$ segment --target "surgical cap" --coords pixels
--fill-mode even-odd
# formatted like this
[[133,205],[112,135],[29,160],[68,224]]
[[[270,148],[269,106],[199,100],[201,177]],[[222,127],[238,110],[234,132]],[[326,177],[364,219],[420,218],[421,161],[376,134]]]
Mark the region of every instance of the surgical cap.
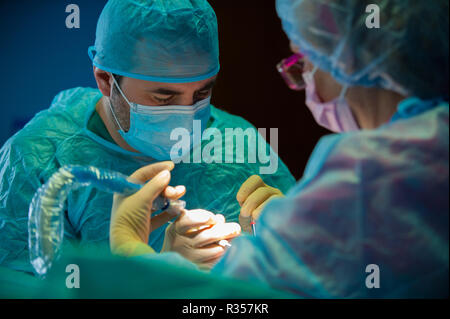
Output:
[[219,53],[217,19],[212,8],[206,0],[109,0],[104,8],[100,16],[97,27],[95,46],[89,48],[89,54],[95,66],[105,71],[124,76],[143,80],[168,83],[182,83],[200,81],[211,77],[217,74],[219,70]]
[[[448,55],[449,43],[448,39],[449,33],[448,0],[421,1],[406,0],[375,1],[371,0],[277,0],[276,5],[278,14],[282,21],[283,28],[290,39],[319,68],[330,73],[341,84],[353,86],[379,87],[394,91],[404,95],[414,95],[425,99],[438,98],[448,99],[449,73]],[[365,11],[371,2],[379,6],[380,28],[368,28],[365,20],[370,20],[371,10]]]

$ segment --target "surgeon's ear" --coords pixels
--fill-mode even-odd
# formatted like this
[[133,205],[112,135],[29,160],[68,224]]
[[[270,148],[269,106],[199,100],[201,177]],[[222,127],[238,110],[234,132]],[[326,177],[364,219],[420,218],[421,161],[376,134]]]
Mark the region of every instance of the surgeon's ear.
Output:
[[111,87],[112,81],[111,74],[108,72],[102,70],[94,66],[93,71],[94,71],[94,75],[99,89],[103,95],[109,97],[111,92]]

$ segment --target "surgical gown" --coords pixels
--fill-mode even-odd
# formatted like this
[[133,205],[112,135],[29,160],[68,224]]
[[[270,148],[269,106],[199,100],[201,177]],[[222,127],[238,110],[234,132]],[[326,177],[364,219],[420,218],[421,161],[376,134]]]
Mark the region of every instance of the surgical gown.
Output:
[[377,129],[327,136],[318,143],[309,161],[303,177],[284,199],[277,199],[267,205],[256,225],[256,237],[243,236],[234,240],[232,246],[212,271],[237,278],[262,283],[306,297],[316,298],[347,298],[448,297],[449,245],[449,107],[448,102],[423,101],[413,97],[400,102],[396,113],[390,122]]
[[[32,272],[28,254],[28,237],[27,226],[29,205],[36,190],[49,179],[51,175],[61,167],[68,164],[89,165],[117,171],[129,175],[142,166],[150,164],[152,160],[126,151],[100,137],[87,129],[87,124],[94,113],[96,104],[102,96],[98,89],[76,88],[62,92],[55,97],[50,108],[37,114],[23,129],[7,141],[0,152],[0,265],[16,270]],[[201,208],[224,215],[228,221],[238,221],[240,208],[236,199],[236,195],[242,183],[252,174],[259,174],[260,168],[269,165],[258,162],[254,163],[247,161],[238,164],[236,160],[232,163],[178,163],[172,173],[171,185],[186,185],[187,192],[183,199],[187,202],[187,209]],[[113,196],[89,187],[76,190],[70,194],[66,204],[65,215],[65,239],[78,245],[108,244],[110,215]],[[241,118],[212,107],[210,124],[210,128],[217,128],[225,140],[224,128],[252,128],[251,124]],[[295,180],[285,165],[279,159],[276,173],[262,177],[266,182],[286,191],[295,184]],[[166,225],[156,230],[150,235],[149,244],[157,251],[161,250]],[[223,150],[236,148],[237,144],[223,146]],[[218,144],[225,144],[222,139]]]

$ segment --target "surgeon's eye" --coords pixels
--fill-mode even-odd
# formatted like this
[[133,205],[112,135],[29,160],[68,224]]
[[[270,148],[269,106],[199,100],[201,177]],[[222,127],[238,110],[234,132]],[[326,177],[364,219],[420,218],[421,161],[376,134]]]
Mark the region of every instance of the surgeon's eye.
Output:
[[168,98],[160,98],[155,96],[154,98],[156,102],[158,102],[160,104],[167,104],[172,100],[173,96],[171,96]]
[[204,99],[208,97],[211,93],[212,89],[208,89],[210,90],[206,90],[198,92],[197,97],[201,99]]

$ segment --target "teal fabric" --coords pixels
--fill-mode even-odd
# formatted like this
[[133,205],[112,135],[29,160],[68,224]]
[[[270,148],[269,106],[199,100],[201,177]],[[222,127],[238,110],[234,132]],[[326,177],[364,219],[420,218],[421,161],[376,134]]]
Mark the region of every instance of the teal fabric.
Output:
[[[305,297],[324,298],[417,298],[448,297],[449,247],[449,108],[448,102],[424,101],[414,97],[401,102],[396,113],[390,122],[376,129],[330,135],[322,138],[316,147],[307,165],[304,176],[289,192],[285,198],[272,201],[265,207],[257,224],[257,237],[243,236],[233,240],[233,245],[215,267],[213,272],[261,283]],[[380,289],[370,289],[366,288],[366,267],[369,263],[378,265],[380,273]]]
[[109,133],[99,114],[96,112],[94,112],[88,122],[87,129],[92,132],[96,135],[102,138],[102,139],[115,144],[115,142]]
[[[285,292],[275,290],[262,284],[239,280],[231,280],[226,277],[198,270],[196,266],[179,255],[174,253],[154,254],[131,258],[124,258],[111,255],[108,249],[102,250],[93,250],[86,247],[81,249],[66,249],[60,259],[52,268],[45,280],[41,280],[31,275],[16,271],[0,266],[0,298],[41,299],[89,299],[93,298],[130,299],[219,299],[252,298],[256,299],[289,298],[296,298],[296,296]],[[79,270],[79,288],[71,289],[66,287],[66,281],[72,282],[73,270],[66,272],[67,265],[77,265]]]
[[[354,86],[380,87],[397,92],[405,96],[416,96],[423,99],[443,98],[449,100],[449,0],[424,1],[406,0],[375,1],[369,0],[276,0],[276,6],[284,31],[292,42],[319,68],[329,73],[343,85]],[[379,28],[369,28],[365,21],[373,22],[374,5],[378,6]]]
[[95,66],[105,71],[124,76],[148,81],[172,83],[182,83],[200,81],[211,77],[217,74],[219,70],[219,48],[217,18],[207,0],[179,0],[175,1],[159,0],[109,0],[99,18],[97,26],[95,46],[90,47],[88,52]]
[[[152,162],[150,158],[140,157],[106,141],[101,144],[96,142],[101,138],[86,128],[98,102],[102,95],[97,89],[85,88],[77,88],[61,92],[55,97],[50,108],[37,114],[23,129],[7,141],[0,151],[0,265],[17,270],[32,271],[29,261],[27,243],[27,228],[28,210],[31,199],[37,189],[48,180],[51,175],[62,166],[69,164],[80,165],[91,165],[101,168],[114,170],[129,175],[139,168]],[[267,166],[260,163],[223,163],[219,164],[195,163],[178,163],[173,171],[171,185],[186,185],[187,193],[184,198],[188,209],[200,208],[223,214],[230,221],[238,222],[239,206],[235,198],[241,184],[251,175],[258,174],[261,166]],[[113,196],[91,188],[83,188],[70,194],[66,205],[65,222],[65,238],[80,245],[108,244],[110,212]],[[238,127],[244,129],[252,127],[246,120],[212,107],[211,127],[216,127],[223,133],[224,129]],[[295,184],[295,180],[280,159],[276,174],[262,176],[267,183],[286,191]],[[149,244],[158,252],[161,248],[166,227],[161,227],[150,235]]]

